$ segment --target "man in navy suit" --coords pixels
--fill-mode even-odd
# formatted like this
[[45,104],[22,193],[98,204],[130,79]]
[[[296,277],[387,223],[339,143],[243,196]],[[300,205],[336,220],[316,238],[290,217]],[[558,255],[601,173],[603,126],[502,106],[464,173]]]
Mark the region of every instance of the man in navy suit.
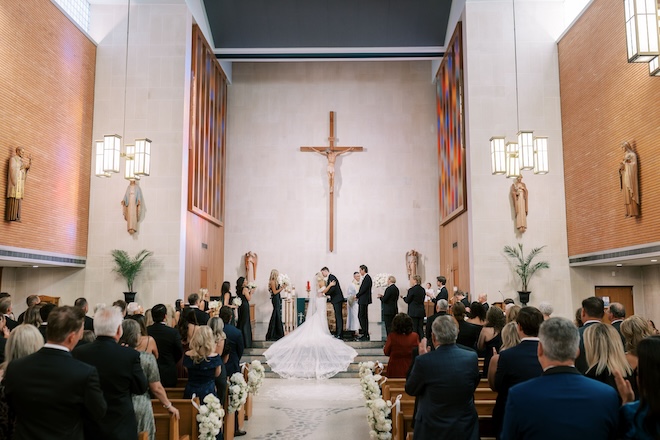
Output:
[[226,340],[230,347],[229,358],[226,364],[227,376],[231,378],[231,375],[240,371],[240,359],[243,353],[244,349],[243,337],[241,331],[234,326],[230,324],[231,320],[233,316],[233,312],[231,308],[227,306],[223,306],[220,310],[220,317],[224,323],[224,331],[226,335]]
[[474,392],[480,380],[477,353],[455,345],[459,330],[455,320],[449,316],[439,316],[433,323],[432,328],[434,351],[427,351],[427,342],[424,338],[419,346],[419,355],[414,359],[414,363],[405,385],[405,390],[409,395],[416,396],[419,403],[414,426],[414,440],[458,439],[479,440],[478,416],[474,403]]
[[421,285],[421,275],[413,275],[411,279],[413,285],[408,291],[404,300],[408,305],[408,314],[411,318],[413,323],[413,330],[417,333],[420,340],[424,337],[423,324],[425,315],[424,300],[426,296],[426,293],[424,289]]
[[78,307],[57,307],[48,317],[48,343],[37,352],[9,363],[4,380],[7,402],[16,414],[16,421],[13,439],[20,440],[45,439],[80,440],[84,439],[83,426],[85,420],[99,420],[105,415],[107,408],[100,385],[99,377],[96,368],[73,358],[70,352],[82,336],[84,313]]
[[330,273],[328,267],[323,267],[321,270],[323,277],[327,279],[326,282],[329,287],[325,293],[329,298],[333,306],[336,323],[336,332],[335,336],[338,340],[342,338],[343,328],[343,322],[342,305],[344,301],[344,297],[338,279],[334,275]]
[[610,439],[616,437],[618,425],[619,404],[617,392],[610,386],[595,380],[582,376],[573,364],[578,351],[579,339],[578,330],[570,320],[563,318],[550,318],[542,325],[539,333],[538,358],[543,370],[542,376],[517,385],[510,390],[507,402],[503,429],[501,435],[502,440],[517,439],[533,439],[538,440],[567,438],[582,439]]
[[360,325],[360,333],[362,333],[361,337],[356,339],[360,341],[366,341],[370,340],[368,324],[368,305],[372,303],[372,281],[370,276],[368,273],[368,269],[366,265],[360,265],[360,274],[362,277],[362,281],[360,285],[359,290],[355,297],[358,299],[358,318]]
[[544,320],[542,313],[536,307],[523,307],[520,311],[516,320],[521,343],[500,353],[496,369],[493,391],[497,391],[496,403],[493,409],[493,425],[495,432],[499,434],[505,414],[505,407],[509,389],[515,385],[541,375],[542,371],[537,355],[539,329]]
[[118,341],[122,334],[122,314],[119,308],[113,307],[104,307],[97,311],[94,320],[95,333],[97,337],[94,342],[78,346],[72,353],[75,358],[93,366],[98,370],[102,389],[108,408],[106,415],[98,422],[86,421],[84,429],[86,438],[104,440],[137,440],[137,424],[131,396],[135,394],[144,394],[148,388],[148,383],[140,363],[139,352],[133,349],[119,345]]
[[582,303],[581,319],[584,325],[578,329],[580,338],[579,345],[579,354],[575,362],[575,367],[584,375],[588,369],[583,339],[584,331],[591,325],[601,322],[604,316],[604,303],[602,299],[594,296],[584,299]]
[[154,338],[156,343],[159,355],[157,360],[161,383],[165,387],[176,387],[177,383],[177,373],[176,364],[181,359],[183,352],[180,333],[175,329],[169,326],[164,322],[167,312],[165,304],[158,304],[152,307],[152,317],[155,323],[147,328],[148,335]]

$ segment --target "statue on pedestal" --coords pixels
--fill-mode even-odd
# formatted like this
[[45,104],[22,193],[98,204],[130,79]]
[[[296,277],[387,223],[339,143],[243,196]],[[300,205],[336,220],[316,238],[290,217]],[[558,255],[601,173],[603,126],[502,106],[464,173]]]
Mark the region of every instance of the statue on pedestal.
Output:
[[25,155],[25,151],[23,147],[17,147],[15,150],[16,154],[9,159],[7,192],[6,221],[21,221],[21,202],[23,198],[27,173],[31,165],[31,155]]
[[624,151],[624,158],[620,164],[619,170],[620,182],[620,187],[623,192],[624,202],[626,210],[626,217],[638,217],[640,214],[640,205],[639,184],[638,173],[637,156],[629,142],[622,142],[621,147]]

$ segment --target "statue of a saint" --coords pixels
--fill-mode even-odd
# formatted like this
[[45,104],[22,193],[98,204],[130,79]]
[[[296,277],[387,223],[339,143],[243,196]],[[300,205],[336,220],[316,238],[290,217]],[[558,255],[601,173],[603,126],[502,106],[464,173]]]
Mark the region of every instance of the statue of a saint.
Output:
[[123,208],[123,215],[127,223],[127,229],[130,235],[137,232],[138,224],[139,220],[140,220],[143,208],[143,198],[140,187],[137,184],[135,180],[131,180],[121,204]]
[[21,202],[24,196],[25,184],[27,173],[31,165],[31,155],[26,155],[23,147],[17,147],[15,150],[16,154],[9,159],[7,192],[6,221],[21,221]]
[[258,257],[256,253],[250,251],[245,254],[245,259],[246,279],[248,283],[255,281],[256,277],[256,272]]
[[637,156],[629,142],[624,142],[620,145],[624,152],[624,157],[619,167],[620,183],[621,190],[623,191],[624,202],[626,210],[626,217],[638,217],[640,214],[640,200],[638,174]]
[[418,258],[419,254],[416,250],[412,249],[406,253],[406,265],[408,277],[409,281],[413,276],[417,275]]
[[515,223],[516,229],[522,233],[526,232],[527,226],[528,202],[528,191],[525,184],[522,181],[522,176],[518,176],[513,184],[512,184],[510,193],[514,206],[516,216]]

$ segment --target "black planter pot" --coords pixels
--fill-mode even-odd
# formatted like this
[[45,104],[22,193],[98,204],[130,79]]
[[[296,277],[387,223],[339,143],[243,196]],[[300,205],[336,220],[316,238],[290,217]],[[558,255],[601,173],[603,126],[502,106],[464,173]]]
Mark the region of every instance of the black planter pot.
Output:
[[529,301],[530,296],[531,292],[529,291],[518,291],[519,295],[519,299],[523,306],[526,306]]
[[135,297],[137,293],[138,292],[123,292],[123,293],[125,297],[125,301],[127,304],[131,302],[135,302]]

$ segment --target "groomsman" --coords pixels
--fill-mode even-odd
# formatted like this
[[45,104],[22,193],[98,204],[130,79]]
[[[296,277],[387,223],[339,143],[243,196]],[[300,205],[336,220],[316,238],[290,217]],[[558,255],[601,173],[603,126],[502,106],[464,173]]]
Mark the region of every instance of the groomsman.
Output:
[[448,301],[449,299],[448,295],[448,291],[445,285],[446,285],[446,277],[442,276],[438,276],[437,279],[438,293],[436,297],[432,301],[435,303],[441,299]]
[[372,280],[368,273],[368,269],[366,265],[360,265],[360,274],[362,277],[362,281],[358,293],[355,295],[358,300],[358,318],[360,325],[360,331],[363,335],[356,340],[363,341],[369,341],[370,339],[368,325],[368,305],[372,303]]
[[[323,267],[321,270],[323,277],[326,278],[326,285],[330,286],[325,293],[329,298],[333,306],[336,323],[336,331],[335,338],[340,339],[342,338],[343,328],[343,322],[342,305],[344,301],[344,297],[338,279],[334,275],[330,273],[328,267]],[[334,281],[334,285],[329,285]]]

